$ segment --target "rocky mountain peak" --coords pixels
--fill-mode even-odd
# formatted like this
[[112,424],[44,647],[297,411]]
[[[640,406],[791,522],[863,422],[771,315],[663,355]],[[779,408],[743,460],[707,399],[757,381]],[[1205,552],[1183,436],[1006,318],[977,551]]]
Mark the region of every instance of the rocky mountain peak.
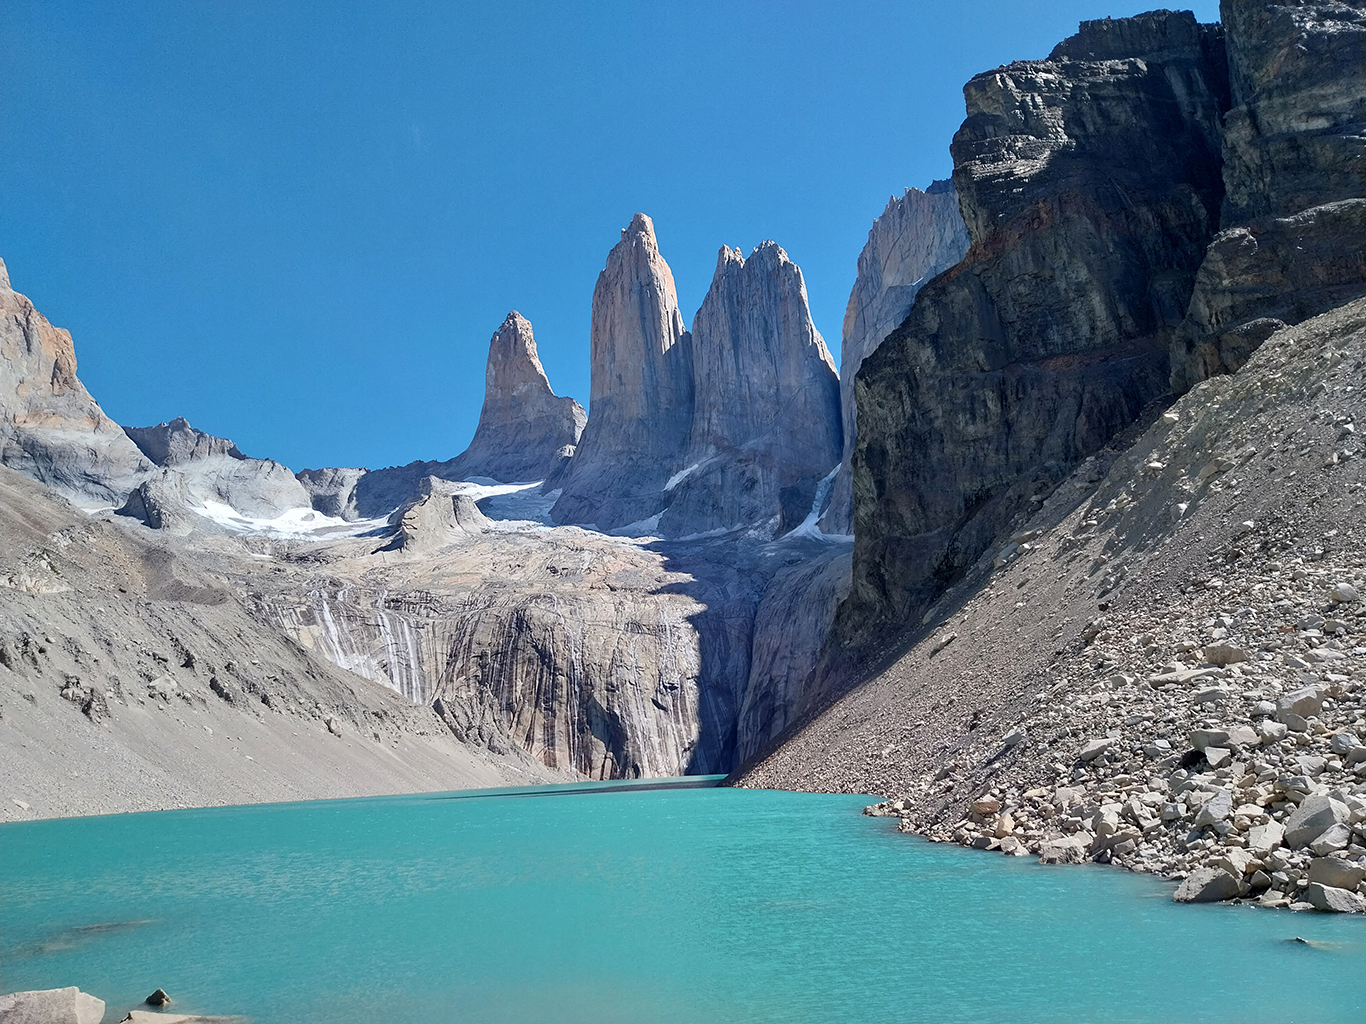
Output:
[[969,246],[968,234],[951,180],[937,180],[926,189],[907,188],[901,196],[892,196],[882,214],[874,221],[858,261],[856,278],[847,304],[842,331],[840,386],[843,434],[842,468],[834,483],[829,506],[821,521],[823,531],[843,535],[852,532],[853,493],[850,467],[856,434],[855,378],[865,358],[903,321],[923,286],[962,259]]
[[231,440],[217,437],[192,427],[184,417],[178,417],[169,422],[163,422],[151,427],[123,427],[124,431],[148,459],[161,467],[181,465],[197,460],[220,456],[240,460],[247,459]]
[[0,463],[49,485],[79,504],[86,506],[120,504],[151,468],[128,437],[105,414],[78,379],[73,339],[67,331],[53,326],[25,296],[12,290],[7,272],[0,263]]
[[508,482],[545,480],[562,460],[561,449],[577,445],[588,416],[574,398],[555,396],[539,358],[531,323],[513,310],[491,338],[486,369],[486,390],[478,426],[469,447],[459,457],[440,467],[437,475],[450,479],[486,477]]
[[606,530],[654,516],[668,501],[663,488],[686,449],[693,411],[693,386],[690,336],[684,328],[672,273],[659,251],[651,219],[637,213],[609,254],[595,288],[592,305],[590,415],[577,450],[561,481],[562,492],[552,512],[557,522],[594,523]]
[[802,272],[775,241],[764,241],[745,259],[738,250],[722,246],[711,286],[694,319],[692,335],[694,410],[682,477],[672,488],[672,501],[659,526],[667,535],[684,535],[737,526],[771,523],[777,533],[799,524],[810,511],[818,482],[837,464],[841,449],[838,378],[833,360],[812,320]]

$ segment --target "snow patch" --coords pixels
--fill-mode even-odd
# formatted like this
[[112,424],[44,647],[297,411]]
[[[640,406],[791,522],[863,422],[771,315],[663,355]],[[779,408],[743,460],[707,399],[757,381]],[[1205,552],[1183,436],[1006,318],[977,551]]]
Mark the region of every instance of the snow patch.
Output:
[[691,474],[698,469],[701,463],[694,463],[670,477],[666,483],[664,489],[666,491],[671,491],[679,484]]
[[350,522],[340,518],[328,516],[311,508],[300,507],[288,509],[274,518],[254,517],[244,515],[225,503],[206,499],[201,507],[191,506],[190,510],[233,533],[259,535],[282,539],[325,540],[359,535],[385,526],[385,519]]

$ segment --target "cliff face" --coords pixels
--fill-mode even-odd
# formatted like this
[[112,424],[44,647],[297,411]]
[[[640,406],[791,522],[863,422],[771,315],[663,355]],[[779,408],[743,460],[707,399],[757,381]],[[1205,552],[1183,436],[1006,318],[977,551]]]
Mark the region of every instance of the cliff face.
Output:
[[152,468],[118,425],[108,418],[77,377],[73,342],[69,332],[52,326],[25,296],[12,290],[5,265],[0,261],[0,463],[47,484],[76,503],[87,506],[118,505]]
[[576,446],[587,419],[585,411],[573,398],[555,396],[539,359],[530,322],[513,310],[491,339],[486,372],[486,390],[478,426],[468,449],[454,460],[449,473],[456,478],[487,477],[506,482],[544,481],[559,464],[566,446]]
[[1132,19],[1086,23],[1045,61],[1016,63],[977,76],[964,88],[968,116],[953,140],[954,178],[972,245],[964,261],[923,288],[904,323],[865,361],[856,381],[859,428],[854,456],[855,542],[852,591],[837,620],[845,639],[914,620],[962,567],[973,561],[1036,490],[1059,479],[1167,390],[1168,347],[1184,313],[1222,201],[1218,124],[1229,102],[1221,32],[1186,15],[1159,12]]
[[852,457],[856,435],[855,377],[866,356],[904,320],[921,288],[940,273],[957,264],[967,252],[969,241],[954,188],[949,181],[936,181],[925,191],[909,187],[901,198],[893,197],[870,229],[868,240],[858,259],[856,279],[849,298],[843,323],[840,368],[840,395],[844,444],[841,464],[828,507],[821,519],[821,528],[830,534],[852,533]]
[[1172,387],[1179,392],[1212,375],[1237,370],[1260,343],[1281,325],[1297,323],[1366,294],[1366,164],[1361,141],[1366,119],[1366,6],[1334,2],[1254,3],[1227,0],[1220,6],[1226,32],[1234,107],[1227,114],[1223,143],[1225,198],[1220,233],[1212,242],[1200,271],[1187,320],[1172,346]]
[[660,253],[650,217],[637,213],[610,254],[594,290],[592,307],[590,416],[574,456],[561,481],[562,492],[551,514],[557,522],[591,524],[608,530],[652,517],[669,503],[665,485],[677,469],[688,445],[694,405],[691,337],[684,329],[671,271]]
[[740,526],[758,526],[766,534],[782,533],[801,523],[810,512],[819,482],[835,467],[840,455],[839,381],[832,359],[811,318],[802,272],[774,242],[764,242],[745,260],[738,250],[722,247],[712,283],[694,319],[692,335],[694,408],[688,447],[670,493],[670,503],[659,523],[665,536],[681,536]]

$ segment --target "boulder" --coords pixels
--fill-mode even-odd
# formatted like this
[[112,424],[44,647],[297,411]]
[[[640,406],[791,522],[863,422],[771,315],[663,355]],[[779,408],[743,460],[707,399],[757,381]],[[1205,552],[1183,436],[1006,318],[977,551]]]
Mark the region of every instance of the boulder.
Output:
[[1044,864],[1080,864],[1089,860],[1089,838],[1079,835],[1073,835],[1044,840],[1039,846],[1039,863]]
[[1305,889],[1303,895],[1304,900],[1317,910],[1329,912],[1348,913],[1366,913],[1366,898],[1355,892],[1340,888],[1329,886],[1319,882],[1311,882]]
[[1307,876],[1310,883],[1317,882],[1331,887],[1354,890],[1366,879],[1366,867],[1344,858],[1328,856],[1316,858],[1310,862]]
[[1321,792],[1307,796],[1285,822],[1285,844],[1293,849],[1308,845],[1333,826],[1348,821],[1350,814],[1347,805],[1328,793]]
[[1212,795],[1200,808],[1194,820],[1194,827],[1198,828],[1219,823],[1228,819],[1233,810],[1233,802],[1232,795],[1226,791],[1220,791]]
[[1248,849],[1254,852],[1261,853],[1269,852],[1281,845],[1285,834],[1284,826],[1279,822],[1273,820],[1260,825],[1254,826],[1248,830],[1246,838]]
[[1305,719],[1317,716],[1321,713],[1323,692],[1319,686],[1310,686],[1291,691],[1277,700],[1277,718],[1284,722],[1286,713],[1291,713]]
[[1175,901],[1188,903],[1199,902],[1217,902],[1237,897],[1241,888],[1239,879],[1223,868],[1206,866],[1197,868],[1180,883],[1173,897]]
[[1080,761],[1089,763],[1099,757],[1113,745],[1115,741],[1110,738],[1098,738],[1087,741],[1077,755]]
[[0,995],[0,1020],[7,1024],[100,1024],[104,1017],[105,1002],[72,986],[58,989],[22,991]]
[[1230,733],[1222,729],[1197,729],[1190,732],[1189,741],[1192,748],[1203,751],[1209,746],[1222,746],[1228,743],[1230,739]]

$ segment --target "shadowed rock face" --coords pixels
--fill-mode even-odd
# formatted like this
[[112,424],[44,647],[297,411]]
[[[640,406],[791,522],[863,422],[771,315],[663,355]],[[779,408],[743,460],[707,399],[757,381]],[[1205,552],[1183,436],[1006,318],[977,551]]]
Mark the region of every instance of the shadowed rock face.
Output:
[[938,274],[957,264],[967,252],[969,240],[959,207],[957,194],[950,181],[936,181],[925,191],[909,187],[901,198],[892,197],[883,213],[873,223],[868,240],[859,257],[856,280],[848,301],[843,324],[840,369],[840,387],[844,446],[841,465],[821,527],[826,533],[847,534],[852,531],[852,487],[851,464],[856,434],[855,377],[865,357],[905,319],[920,289]]
[[451,473],[464,478],[479,476],[506,482],[544,481],[558,465],[563,447],[577,445],[588,416],[573,398],[555,396],[539,359],[530,322],[513,310],[491,339],[486,372],[486,392],[478,426],[469,448],[452,462]]
[[689,443],[694,401],[691,338],[684,328],[671,271],[661,256],[650,217],[637,213],[611,252],[595,288],[592,305],[590,418],[561,483],[562,493],[551,514],[557,522],[593,524],[608,530],[652,517],[669,503],[664,486],[678,467]]
[[1086,23],[1045,61],[1016,63],[977,76],[964,88],[968,117],[953,140],[954,181],[973,246],[962,263],[923,288],[904,323],[865,361],[856,381],[859,429],[854,456],[855,540],[852,593],[836,620],[845,639],[906,623],[986,547],[1037,487],[1059,479],[1167,390],[1168,346],[1189,302],[1195,273],[1214,228],[1222,196],[1218,123],[1229,102],[1220,29],[1197,24],[1191,15],[1159,12],[1132,19]]
[[87,506],[118,505],[153,468],[119,426],[108,418],[77,377],[73,341],[68,331],[53,327],[26,297],[12,290],[5,265],[0,261],[0,463],[53,487],[75,503]]
[[1333,2],[1259,3],[1225,1],[1221,6],[1227,39],[1233,101],[1223,137],[1225,196],[1221,232],[1212,242],[1200,272],[1187,320],[1173,345],[1171,386],[1179,392],[1214,374],[1232,372],[1282,323],[1297,323],[1366,294],[1366,158],[1361,141],[1366,129],[1366,5]]
[[764,532],[781,533],[801,523],[811,509],[817,485],[838,462],[841,446],[838,379],[832,359],[811,318],[802,273],[775,242],[763,242],[746,261],[738,250],[722,247],[711,287],[693,321],[692,339],[694,408],[688,450],[659,527],[665,536],[682,536],[710,530],[762,524]]

